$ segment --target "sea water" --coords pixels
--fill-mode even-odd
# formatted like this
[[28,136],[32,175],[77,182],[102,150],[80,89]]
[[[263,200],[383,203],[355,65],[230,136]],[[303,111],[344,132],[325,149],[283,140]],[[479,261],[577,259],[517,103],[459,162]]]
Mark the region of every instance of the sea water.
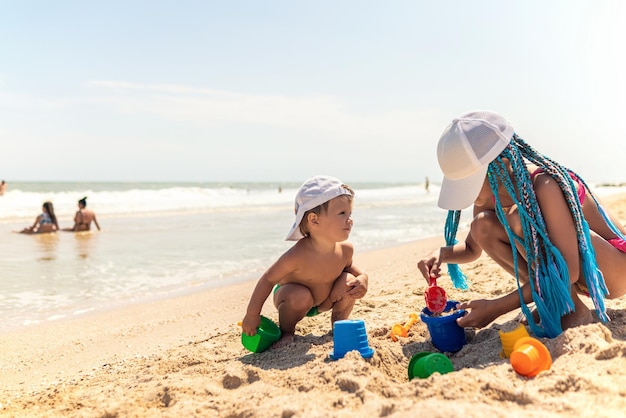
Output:
[[[271,263],[294,243],[284,240],[294,220],[294,198],[300,183],[9,183],[7,192],[0,201],[0,332],[15,328],[113,307],[223,286],[240,281],[258,278]],[[431,183],[429,191],[422,184],[349,184],[356,192],[353,210],[354,225],[350,238],[358,252],[387,247],[431,236],[442,236],[446,211],[437,208],[438,185]],[[61,232],[52,234],[28,235],[13,232],[32,224],[45,201],[52,201],[61,228],[72,226],[78,199],[86,196],[88,208],[94,210],[102,230],[83,233]],[[605,190],[619,191],[624,189],[606,186]],[[464,215],[463,222],[469,222],[470,216]]]

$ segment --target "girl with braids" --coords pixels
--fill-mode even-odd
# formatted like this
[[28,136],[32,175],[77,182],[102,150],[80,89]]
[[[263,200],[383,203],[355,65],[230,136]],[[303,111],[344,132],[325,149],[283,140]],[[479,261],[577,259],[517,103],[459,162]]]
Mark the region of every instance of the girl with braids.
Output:
[[[484,327],[501,315],[521,307],[531,329],[536,336],[555,337],[567,328],[592,322],[592,314],[580,298],[580,293],[591,297],[597,315],[603,322],[608,320],[603,299],[620,297],[626,293],[626,231],[616,218],[602,207],[598,199],[578,175],[536,151],[514,132],[513,127],[499,114],[487,111],[475,111],[459,116],[447,127],[438,143],[438,160],[444,175],[438,205],[449,211],[445,229],[446,246],[437,249],[417,263],[418,268],[427,281],[441,276],[441,264],[446,263],[454,285],[458,288],[467,289],[466,278],[457,264],[475,261],[484,251],[517,280],[518,290],[497,299],[483,299],[460,303],[458,308],[468,310],[467,314],[457,320],[460,326]],[[458,242],[456,237],[461,211],[473,204],[473,218],[465,241]],[[533,301],[539,318],[534,318],[529,306]]]

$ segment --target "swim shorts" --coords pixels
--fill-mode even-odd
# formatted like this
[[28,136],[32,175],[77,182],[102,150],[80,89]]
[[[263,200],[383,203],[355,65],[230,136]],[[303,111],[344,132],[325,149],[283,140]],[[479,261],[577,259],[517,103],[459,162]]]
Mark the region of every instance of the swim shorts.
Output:
[[[313,306],[307,313],[306,315],[307,317],[311,317],[315,316],[319,314],[318,308],[317,306]],[[276,284],[274,288],[273,293],[277,293],[276,292],[280,286],[280,284]]]

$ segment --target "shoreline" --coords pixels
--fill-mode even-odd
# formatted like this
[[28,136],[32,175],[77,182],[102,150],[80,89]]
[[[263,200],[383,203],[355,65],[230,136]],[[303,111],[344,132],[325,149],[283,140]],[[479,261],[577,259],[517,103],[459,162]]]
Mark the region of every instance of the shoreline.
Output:
[[[0,333],[0,347],[29,347],[27,352],[17,349],[4,350],[0,357],[0,387],[11,390],[20,389],[37,390],[69,377],[73,374],[90,370],[106,363],[130,357],[146,355],[147,348],[151,355],[158,354],[178,345],[204,338],[210,338],[229,328],[236,329],[236,323],[243,318],[249,298],[257,282],[256,278],[207,289],[189,291],[177,296],[139,302],[112,308],[86,312],[76,317],[67,317],[11,329]],[[399,251],[406,251],[417,247],[426,251],[442,242],[444,238],[430,237],[412,242],[363,252],[355,255],[355,264],[367,264],[368,255]],[[269,297],[263,308],[263,314],[272,317],[276,317],[276,311]],[[64,353],[57,358],[48,358],[46,352]],[[70,353],[74,360],[68,365],[66,353]],[[147,344],[142,340],[159,341],[155,344]],[[149,332],[149,336],[140,335],[142,331]],[[29,384],[29,380],[41,382]],[[416,280],[418,272],[415,266]]]
[[[0,326],[0,342],[3,335],[26,332],[30,329],[52,326],[60,322],[79,320],[93,316],[105,316],[118,311],[130,310],[134,307],[151,305],[195,295],[216,292],[226,288],[240,286],[252,282],[252,287],[269,264],[265,266],[259,266],[257,271],[250,271],[244,274],[234,275],[220,283],[214,282],[209,282],[193,286],[177,286],[160,293],[156,293],[146,297],[132,300],[114,301],[110,306],[104,307],[100,305],[88,306],[79,310],[67,311],[53,315],[52,317],[13,326],[9,328]],[[372,249],[367,249],[355,255],[357,257],[371,253],[411,245],[417,242],[435,240],[439,237],[433,236],[400,243],[391,243]],[[88,233],[101,233],[91,231]]]

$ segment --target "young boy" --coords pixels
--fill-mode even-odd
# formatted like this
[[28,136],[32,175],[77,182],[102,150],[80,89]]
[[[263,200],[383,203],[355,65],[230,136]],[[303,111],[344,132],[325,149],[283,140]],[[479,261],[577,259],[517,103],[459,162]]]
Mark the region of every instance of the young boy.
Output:
[[296,219],[286,239],[297,242],[274,263],[260,278],[252,294],[242,325],[243,332],[250,336],[255,335],[260,322],[260,315],[264,302],[273,290],[273,301],[278,310],[280,328],[283,336],[271,348],[281,348],[293,342],[296,324],[306,316],[313,316],[321,312],[332,310],[331,323],[348,318],[357,299],[361,298],[367,293],[368,276],[353,264],[354,247],[347,240],[353,224],[351,217],[354,192],[337,178],[326,176],[316,176],[306,181],[301,187],[296,197],[295,204]]

